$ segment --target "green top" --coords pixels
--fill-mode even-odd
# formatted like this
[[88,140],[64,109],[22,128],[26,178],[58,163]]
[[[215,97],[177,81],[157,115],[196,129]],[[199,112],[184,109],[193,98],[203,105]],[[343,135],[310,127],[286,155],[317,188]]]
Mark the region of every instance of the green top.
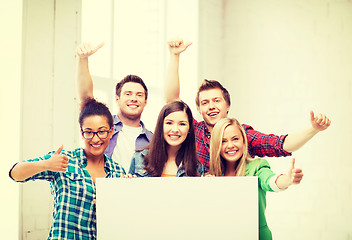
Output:
[[266,191],[275,191],[270,187],[269,183],[270,179],[276,174],[271,170],[269,163],[264,159],[257,159],[247,163],[245,174],[245,176],[258,176],[258,202],[259,206],[258,210],[259,218],[259,239],[264,240],[272,239],[271,233],[269,228],[268,228],[265,216],[266,202]]

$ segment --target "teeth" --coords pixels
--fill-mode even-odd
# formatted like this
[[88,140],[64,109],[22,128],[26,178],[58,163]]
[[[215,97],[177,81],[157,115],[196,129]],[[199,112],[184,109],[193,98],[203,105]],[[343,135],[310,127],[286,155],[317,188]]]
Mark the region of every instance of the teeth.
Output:
[[103,144],[95,145],[92,144],[93,147],[97,147],[96,148],[101,146]]
[[209,114],[209,116],[214,116],[218,114],[216,113],[213,113]]
[[172,135],[171,137],[171,135],[169,136],[171,140],[175,140],[179,139],[179,136]]
[[227,154],[232,155],[233,155],[238,151],[231,151],[227,152]]

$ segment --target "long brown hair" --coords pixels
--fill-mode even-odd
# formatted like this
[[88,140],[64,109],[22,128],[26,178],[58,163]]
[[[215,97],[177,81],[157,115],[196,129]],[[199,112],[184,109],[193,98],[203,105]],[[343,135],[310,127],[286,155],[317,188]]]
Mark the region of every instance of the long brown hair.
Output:
[[243,140],[243,154],[238,161],[237,166],[235,170],[235,176],[244,176],[247,162],[253,160],[248,153],[248,144],[246,134],[243,128],[237,119],[231,118],[225,118],[218,121],[215,125],[213,129],[211,134],[210,145],[210,153],[209,174],[217,176],[222,176],[225,172],[225,161],[222,157],[220,153],[222,144],[222,140],[223,136],[225,130],[227,126],[233,125],[238,127],[241,133]]
[[189,132],[186,138],[178,151],[176,158],[176,163],[178,167],[182,161],[182,165],[185,170],[187,176],[198,176],[199,174],[197,170],[198,168],[198,159],[196,151],[195,138],[195,133],[194,129],[193,118],[191,111],[187,104],[183,102],[179,101],[174,101],[165,105],[160,112],[158,117],[154,133],[152,139],[150,143],[147,147],[149,150],[144,159],[145,170],[153,176],[161,176],[164,166],[168,159],[168,155],[167,150],[168,145],[164,138],[163,125],[164,127],[164,119],[170,114],[174,112],[181,111],[185,112],[188,118],[189,126]]

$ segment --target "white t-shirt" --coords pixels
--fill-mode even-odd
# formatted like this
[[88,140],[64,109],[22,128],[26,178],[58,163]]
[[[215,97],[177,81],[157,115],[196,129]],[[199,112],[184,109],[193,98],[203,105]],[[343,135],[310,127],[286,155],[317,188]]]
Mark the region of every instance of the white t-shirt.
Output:
[[138,127],[132,127],[124,125],[123,126],[122,128],[119,132],[117,138],[116,146],[114,150],[112,155],[112,159],[120,164],[125,170],[127,174],[129,171],[131,161],[134,153],[135,153],[135,149],[136,139],[142,132],[142,126]]

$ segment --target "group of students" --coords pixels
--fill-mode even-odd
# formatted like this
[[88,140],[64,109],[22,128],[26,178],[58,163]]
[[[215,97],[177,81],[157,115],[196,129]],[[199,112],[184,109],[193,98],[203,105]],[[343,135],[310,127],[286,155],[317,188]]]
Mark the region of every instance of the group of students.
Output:
[[154,133],[146,129],[141,119],[141,115],[147,103],[148,90],[142,79],[135,75],[128,75],[116,85],[116,101],[118,108],[117,115],[112,116],[106,105],[95,100],[93,94],[93,81],[89,71],[88,58],[104,45],[81,44],[77,49],[77,83],[81,106],[79,121],[84,147],[69,151],[64,151],[62,145],[58,150],[37,158],[16,163],[9,172],[10,177],[16,181],[23,182],[40,179],[49,181],[54,200],[53,219],[48,239],[96,239],[96,219],[95,214],[96,178],[107,178],[127,176],[148,177],[159,177],[236,176],[258,176],[259,212],[259,239],[272,239],[271,234],[265,219],[266,191],[277,191],[299,183],[303,177],[302,170],[294,167],[294,159],[289,174],[276,175],[272,172],[267,160],[253,158],[267,156],[272,157],[289,156],[319,132],[328,128],[331,122],[324,114],[315,115],[311,112],[311,126],[297,133],[279,136],[271,134],[263,134],[255,130],[250,125],[241,124],[236,120],[227,116],[230,109],[230,93],[216,80],[204,80],[198,90],[196,97],[197,108],[204,120],[199,122],[194,119],[190,107],[179,98],[180,90],[178,67],[179,68],[179,55],[191,45],[179,39],[168,42],[170,57],[165,86],[166,105],[160,111],[155,128]]

